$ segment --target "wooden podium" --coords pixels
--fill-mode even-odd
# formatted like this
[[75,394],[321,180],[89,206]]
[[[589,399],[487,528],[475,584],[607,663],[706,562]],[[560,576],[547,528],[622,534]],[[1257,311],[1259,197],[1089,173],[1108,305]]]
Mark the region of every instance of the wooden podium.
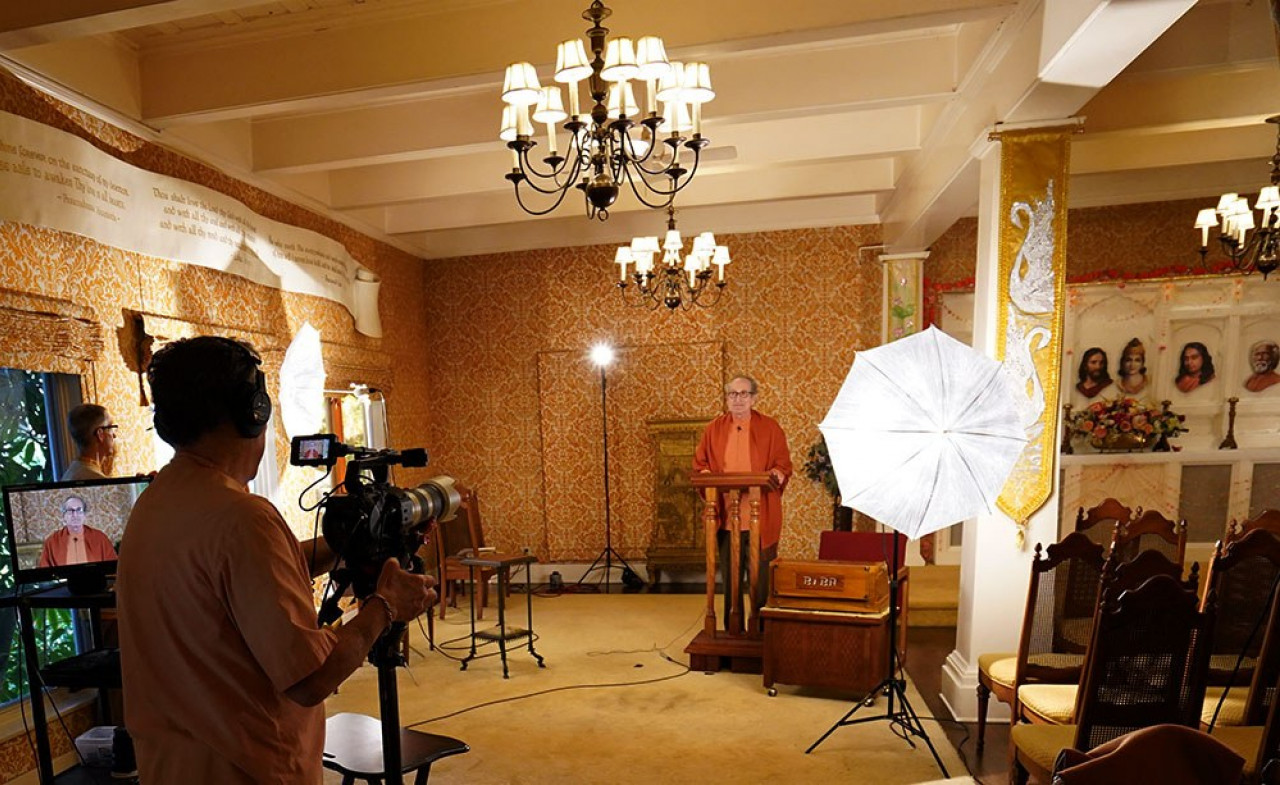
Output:
[[691,475],[691,483],[704,497],[703,520],[706,568],[706,606],[704,627],[684,650],[690,657],[690,667],[695,670],[716,671],[727,668],[733,672],[758,673],[762,671],[763,649],[759,608],[752,596],[750,615],[745,626],[742,599],[740,547],[733,541],[728,549],[730,561],[730,582],[724,589],[731,599],[729,616],[720,629],[715,608],[717,548],[716,536],[720,520],[719,511],[723,503],[726,520],[740,521],[742,504],[747,504],[749,513],[749,579],[752,586],[758,585],[760,544],[759,508],[766,493],[777,492],[778,484],[769,472],[749,473],[704,473]]

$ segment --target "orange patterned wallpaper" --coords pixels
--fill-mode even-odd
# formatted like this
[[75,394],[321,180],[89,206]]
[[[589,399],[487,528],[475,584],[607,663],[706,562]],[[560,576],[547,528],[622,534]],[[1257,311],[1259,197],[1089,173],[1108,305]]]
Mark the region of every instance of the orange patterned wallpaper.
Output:
[[[12,293],[3,304],[12,308],[30,307],[16,300],[35,294],[66,304],[66,310],[89,312],[100,326],[104,350],[94,363],[83,367],[86,399],[106,405],[120,425],[122,450],[115,468],[117,474],[151,469],[151,437],[147,412],[140,404],[139,377],[130,367],[133,351],[125,333],[126,311],[142,313],[149,332],[162,329],[179,334],[222,333],[248,337],[262,352],[272,388],[283,353],[298,326],[308,320],[321,332],[331,384],[373,380],[388,390],[390,427],[393,434],[425,433],[428,420],[422,357],[424,342],[422,266],[414,257],[173,152],[112,127],[61,104],[0,71],[0,110],[39,121],[76,135],[119,158],[147,170],[199,183],[238,199],[264,216],[318,232],[341,242],[358,261],[383,277],[380,305],[386,335],[380,340],[355,333],[351,317],[342,306],[321,298],[278,291],[214,270],[124,252],[79,236],[0,221],[0,264],[4,271],[3,287]],[[13,351],[8,341],[0,349],[0,364],[32,363],[31,353]],[[289,504],[283,510],[297,532],[309,534],[312,522]],[[288,469],[283,487],[301,486],[300,470]],[[282,431],[277,428],[277,453],[287,460],[288,446]],[[37,371],[64,366],[50,356]]]
[[[1068,212],[1068,276],[1070,280],[1098,280],[1155,276],[1208,274],[1201,267],[1197,251],[1199,235],[1192,227],[1198,209],[1211,204],[1208,200],[1182,200],[1177,201],[1072,209]],[[924,270],[931,286],[946,286],[973,280],[976,256],[977,218],[962,218],[934,242]]]
[[[726,298],[714,308],[684,312],[650,311],[626,307],[618,296],[612,247],[574,248],[427,261],[427,341],[424,362],[432,408],[428,445],[435,465],[479,489],[488,542],[500,548],[533,547],[543,560],[592,560],[604,546],[600,392],[599,374],[585,359],[591,344],[607,339],[622,350],[609,375],[609,425],[613,545],[626,558],[641,563],[653,520],[653,457],[646,420],[713,416],[721,411],[724,377],[741,372],[754,375],[762,386],[758,409],[777,418],[787,433],[797,465],[818,434],[816,427],[842,382],[856,350],[879,342],[880,267],[873,252],[859,255],[858,248],[879,242],[878,227],[846,227],[739,235],[723,238],[734,252]],[[819,531],[830,527],[830,502],[815,485],[798,475],[784,497],[786,525],[780,551],[787,556],[813,557]]]

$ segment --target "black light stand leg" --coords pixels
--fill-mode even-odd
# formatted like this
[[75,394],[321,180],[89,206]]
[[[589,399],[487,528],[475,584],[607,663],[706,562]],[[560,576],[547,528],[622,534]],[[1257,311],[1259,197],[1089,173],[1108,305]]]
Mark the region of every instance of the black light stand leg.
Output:
[[[611,542],[611,508],[607,413],[607,384],[605,368],[602,364],[600,371],[602,410],[602,433],[606,538],[605,547],[579,579],[577,585],[583,585],[589,575],[598,569],[604,569],[603,581],[605,593],[609,593],[609,579],[616,560],[618,568],[636,573],[617,551],[613,549]],[[600,564],[603,559],[604,565]]]
[[400,653],[400,640],[406,632],[406,624],[396,621],[376,640],[368,660],[378,668],[378,688],[383,747],[383,767],[386,785],[403,785],[402,769],[401,730],[399,719],[398,695],[395,669],[404,663]]
[[[882,716],[851,718],[864,705],[864,701],[856,702],[852,708],[805,751],[808,755],[840,727],[884,719],[902,730],[902,736],[909,746],[915,747],[912,737],[920,737],[928,747],[944,778],[950,776],[919,718],[907,699],[904,679],[897,676],[897,666],[899,581],[898,571],[899,553],[899,538],[897,532],[893,532],[892,560],[889,565],[889,577],[890,599],[888,625],[889,637],[888,674],[868,694],[868,699],[883,692],[887,695],[886,710]],[[895,710],[895,696],[899,705]]]

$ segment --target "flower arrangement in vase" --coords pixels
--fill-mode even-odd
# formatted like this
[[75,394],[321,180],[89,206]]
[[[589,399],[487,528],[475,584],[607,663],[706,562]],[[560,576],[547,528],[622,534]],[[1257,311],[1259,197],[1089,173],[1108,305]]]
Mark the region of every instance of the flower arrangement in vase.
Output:
[[849,531],[852,527],[852,510],[840,504],[841,497],[840,491],[825,439],[820,435],[818,439],[809,449],[802,470],[807,478],[823,487],[832,500],[833,508],[833,529],[839,531]]
[[1170,449],[1167,440],[1187,431],[1183,424],[1185,417],[1169,410],[1169,401],[1164,401],[1159,409],[1151,402],[1128,397],[1098,401],[1073,414],[1069,420],[1070,436],[1087,438],[1092,446],[1104,452],[1137,451],[1151,445],[1155,450]]

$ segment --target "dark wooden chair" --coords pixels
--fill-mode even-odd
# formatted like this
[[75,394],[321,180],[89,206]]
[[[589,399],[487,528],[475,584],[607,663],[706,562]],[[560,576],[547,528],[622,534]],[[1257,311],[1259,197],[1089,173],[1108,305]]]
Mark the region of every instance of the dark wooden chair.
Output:
[[1130,561],[1144,550],[1157,550],[1180,566],[1184,563],[1187,533],[1186,520],[1174,522],[1153,509],[1144,512],[1140,511],[1133,520],[1117,525],[1111,544],[1112,550],[1124,561]]
[[1265,509],[1255,517],[1238,523],[1234,518],[1229,522],[1226,537],[1228,542],[1237,539],[1253,529],[1262,529],[1280,534],[1280,510],[1272,509]]
[[1087,509],[1082,506],[1078,509],[1074,531],[1086,533],[1091,540],[1105,547],[1109,545],[1116,524],[1129,522],[1133,516],[1133,510],[1113,498],[1108,497],[1098,504]]
[[1141,728],[1166,723],[1195,728],[1199,725],[1210,648],[1206,639],[1213,624],[1213,604],[1201,611],[1198,595],[1172,576],[1159,575],[1114,597],[1104,597],[1099,607],[1077,698],[1075,725],[1015,725],[1010,734],[1011,781],[1024,784],[1031,778],[1048,785],[1059,751],[1070,747],[1085,753],[1104,743]]
[[[380,785],[389,776],[384,763],[381,721],[363,714],[339,713],[327,718],[323,766],[343,775],[342,785],[354,785],[357,779],[373,785]],[[440,758],[468,752],[470,746],[455,738],[408,729],[401,729],[400,737],[401,757],[401,774],[414,774],[414,785],[423,785],[427,782],[431,765]]]
[[[461,587],[467,585],[471,576],[470,568],[462,564],[460,560],[471,554],[478,554],[486,547],[477,491],[458,485],[457,489],[461,497],[459,508],[454,520],[439,525],[437,538],[438,582],[441,588],[439,608],[440,618],[445,618],[446,607],[456,607]],[[490,579],[496,575],[496,569],[478,568],[476,578],[479,596],[471,601],[478,601],[477,618],[482,618],[488,602],[488,587]]]
[[1260,656],[1251,681],[1245,712],[1245,723],[1238,726],[1219,726],[1209,729],[1213,736],[1245,759],[1243,782],[1247,785],[1277,785],[1280,781],[1280,700],[1276,699],[1280,687],[1280,603],[1272,602]]
[[[1144,551],[1131,561],[1124,561],[1114,551],[1103,564],[1099,585],[1090,613],[1090,618],[1084,635],[1089,645],[1096,634],[1096,608],[1105,602],[1113,602],[1125,591],[1137,588],[1153,577],[1164,576],[1175,580],[1187,591],[1196,593],[1199,585],[1199,565],[1193,564],[1186,579],[1182,578],[1182,568],[1158,551]],[[1079,685],[1077,680],[1062,681],[1044,681],[1020,684],[1016,692],[1014,720],[1036,724],[1069,725],[1077,718]]]
[[1039,543],[1035,549],[1018,649],[1011,662],[979,656],[977,749],[983,749],[989,700],[992,695],[1010,706],[1014,719],[1018,716],[1017,696],[1020,685],[1035,683],[1054,684],[1074,684],[1078,682],[1091,629],[1103,565],[1103,548],[1081,532],[1073,532],[1043,551]]

